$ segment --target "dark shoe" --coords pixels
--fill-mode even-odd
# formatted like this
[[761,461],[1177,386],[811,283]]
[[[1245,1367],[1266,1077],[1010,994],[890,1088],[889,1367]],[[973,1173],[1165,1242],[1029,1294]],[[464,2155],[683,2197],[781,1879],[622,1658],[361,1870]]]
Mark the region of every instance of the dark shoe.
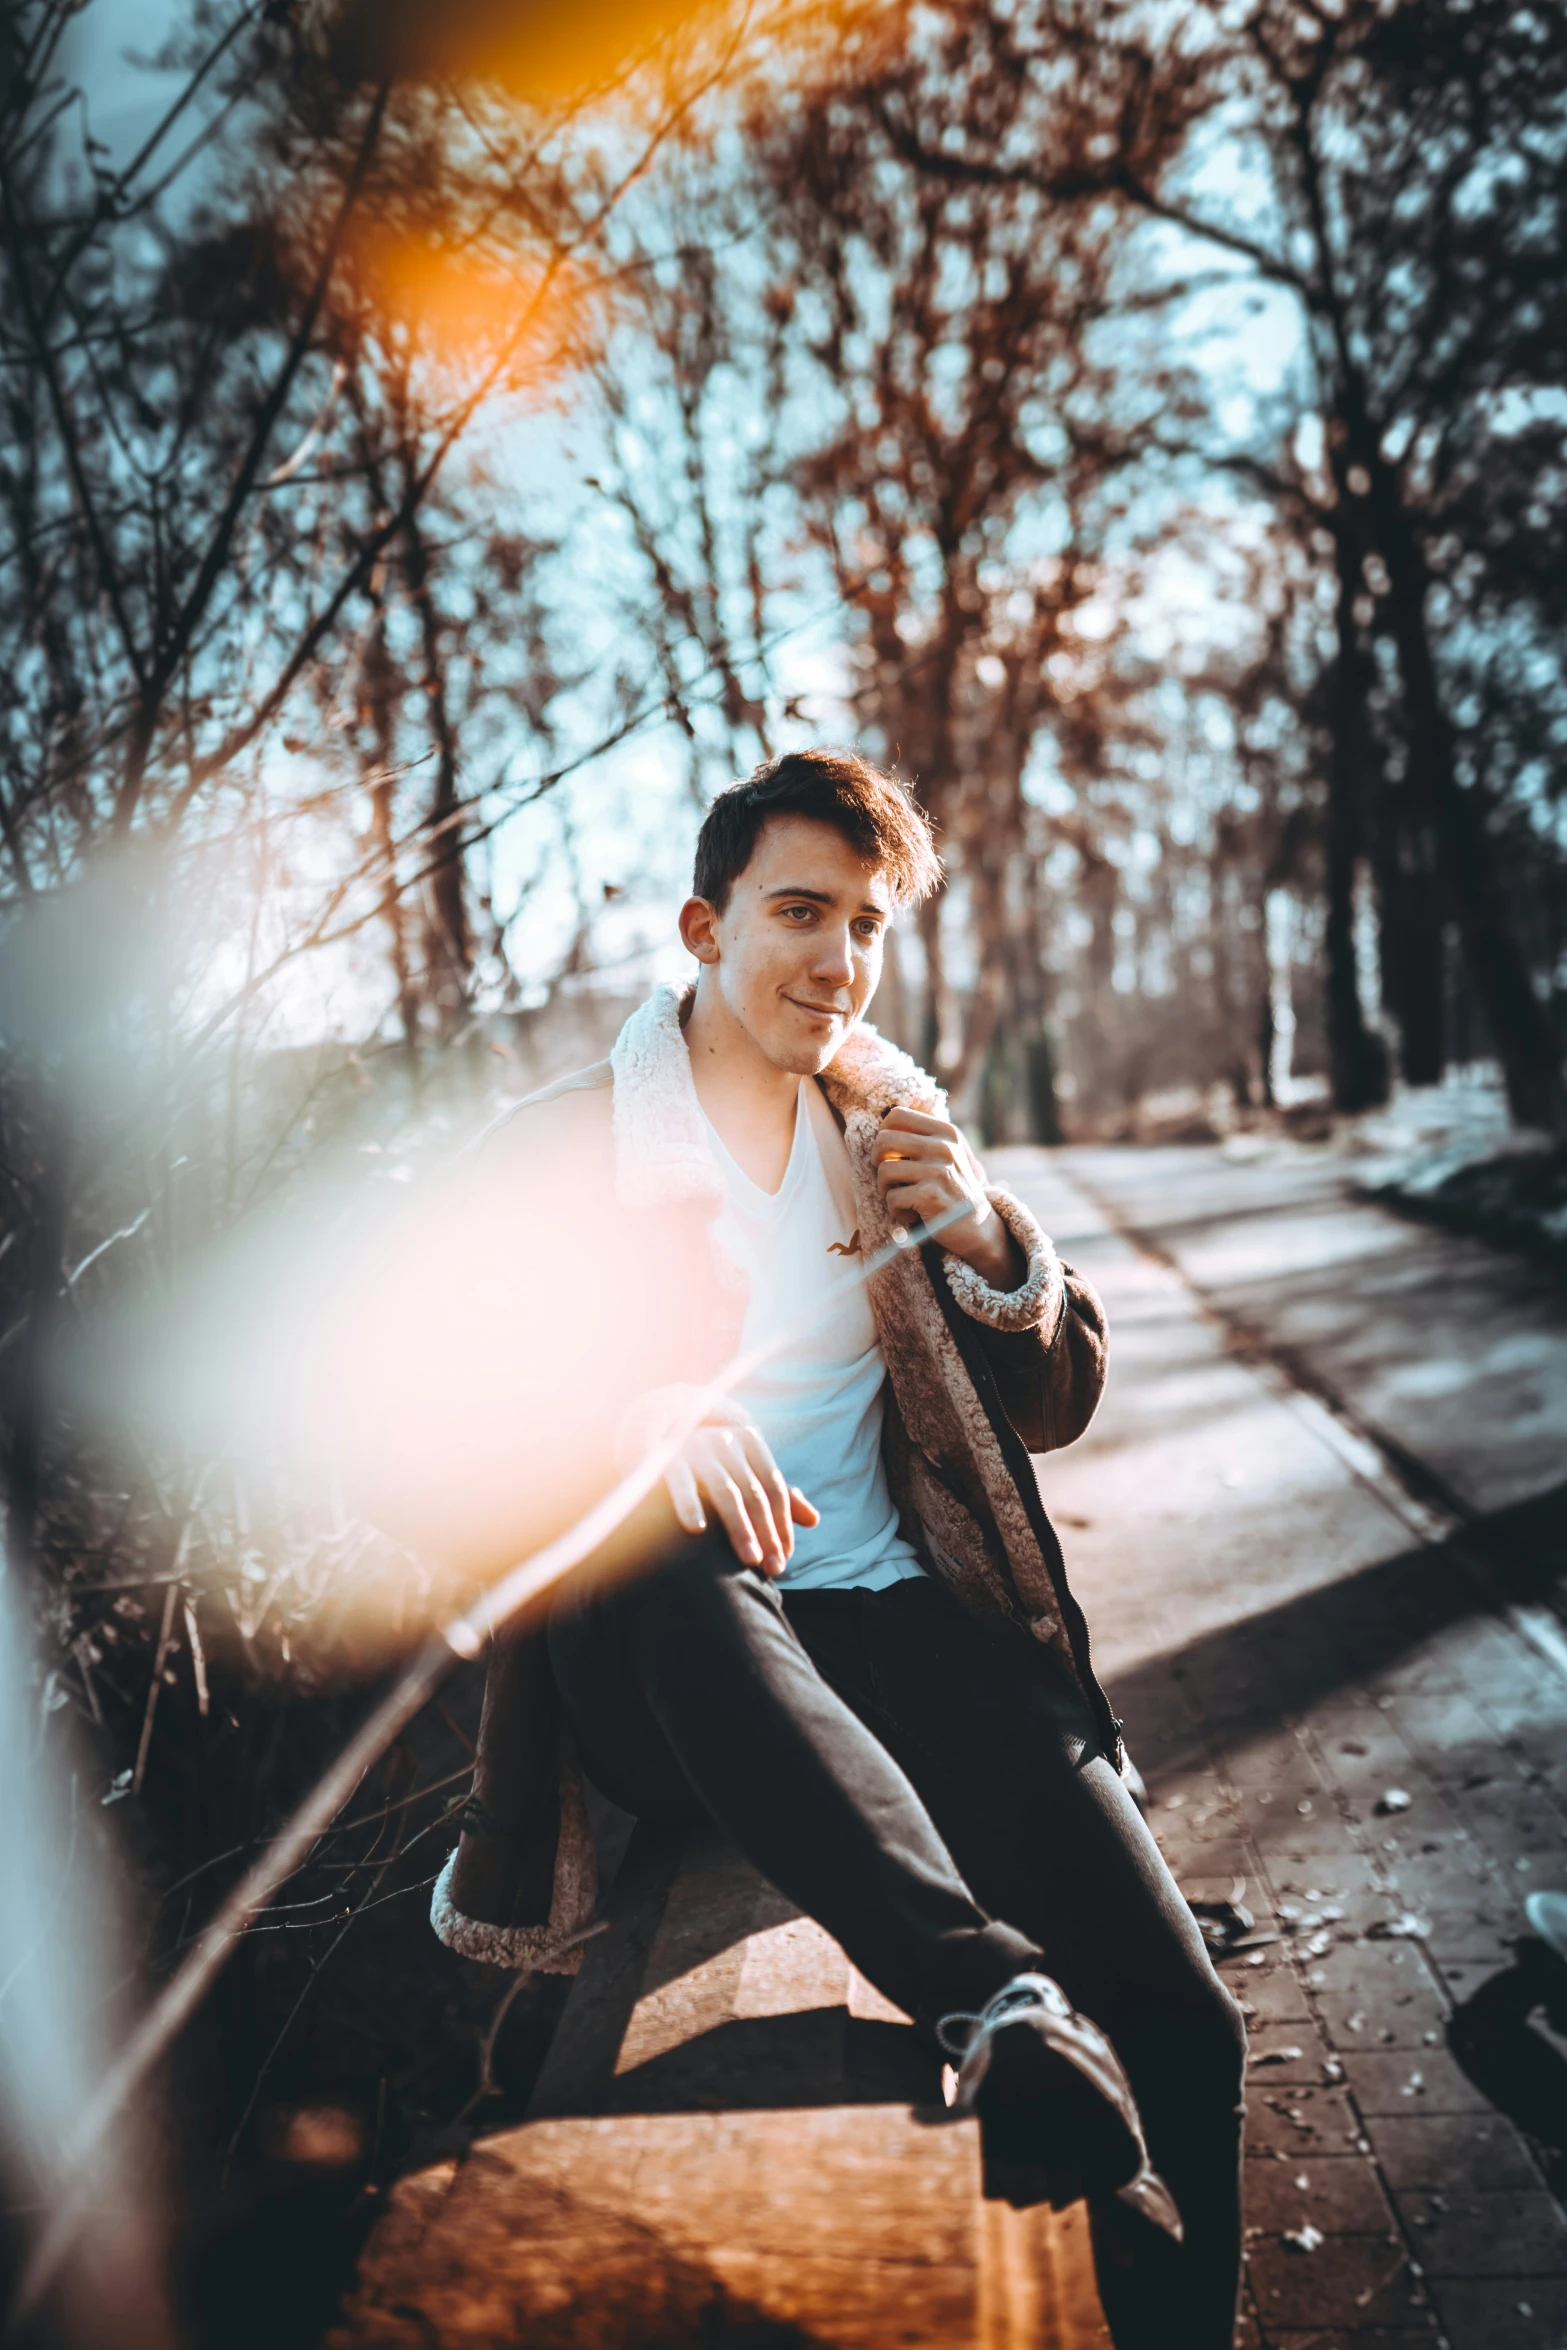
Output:
[[979,2115],[987,2156],[1001,2165],[1041,2170],[1057,2182],[1058,2200],[1111,2195],[1178,2242],[1183,2225],[1166,2188],[1149,2162],[1138,2109],[1121,2063],[1104,2032],[1076,2011],[1051,1977],[1031,1972],[1016,1976],[976,2015],[958,2012],[940,2018],[937,2039],[958,2065],[954,2110]]

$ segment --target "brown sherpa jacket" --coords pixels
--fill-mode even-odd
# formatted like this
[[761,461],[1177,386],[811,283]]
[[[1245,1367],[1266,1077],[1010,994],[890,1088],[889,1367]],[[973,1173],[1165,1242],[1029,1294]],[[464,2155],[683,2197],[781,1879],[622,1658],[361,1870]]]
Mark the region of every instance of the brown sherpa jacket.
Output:
[[[870,1300],[887,1367],[883,1442],[890,1487],[903,1529],[925,1568],[977,1614],[1009,1620],[1063,1651],[1091,1702],[1107,1753],[1119,1760],[1119,1731],[1092,1671],[1088,1637],[1028,1456],[1070,1444],[1089,1423],[1103,1387],[1107,1351],[1104,1312],[1092,1287],[1059,1260],[1050,1241],[1010,1191],[992,1186],[989,1195],[1025,1254],[1028,1270],[1016,1291],[999,1293],[937,1242],[906,1250],[870,1280]],[[590,1922],[596,1898],[591,1841],[539,1627],[496,1642],[489,1666],[475,1777],[460,1844],[436,1885],[431,1921],[442,1940],[462,1954],[514,1967],[532,1961],[571,1971],[581,1952],[554,1948]],[[730,1345],[737,1337],[744,1299],[709,1235],[724,1194],[696,1096],[681,1024],[690,993],[664,986],[627,1021],[609,1060],[564,1080],[509,1112],[497,1139],[503,1149],[532,1156],[565,1145],[613,1159],[604,1176],[661,1289],[657,1319],[672,1330],[689,1318],[670,1308],[670,1266],[689,1284],[728,1292]],[[853,1175],[860,1246],[870,1257],[892,1238],[872,1156],[881,1118],[897,1104],[944,1114],[941,1089],[909,1058],[862,1024],[819,1079],[844,1134]],[[668,1362],[670,1377],[710,1377],[716,1362]]]

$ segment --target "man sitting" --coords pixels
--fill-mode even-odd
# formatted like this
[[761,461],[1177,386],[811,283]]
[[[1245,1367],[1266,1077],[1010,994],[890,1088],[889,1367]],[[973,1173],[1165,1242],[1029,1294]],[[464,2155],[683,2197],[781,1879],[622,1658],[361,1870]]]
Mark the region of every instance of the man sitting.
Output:
[[[587,1776],[636,1815],[710,1815],[770,1881],[836,1938],[862,1973],[947,2050],[995,2157],[1077,2175],[1090,2197],[1103,2303],[1119,2350],[1221,2350],[1232,2341],[1237,2290],[1243,2024],[1119,1772],[1120,1743],[1027,1455],[1070,1443],[1091,1419],[1105,1376],[1103,1309],[1019,1203],[987,1180],[931,1080],[865,1024],[894,911],[929,894],[940,874],[923,818],[902,788],[854,754],[816,750],[781,757],[717,798],[702,828],[680,935],[698,967],[694,989],[662,989],[627,1022],[610,1060],[524,1103],[485,1152],[517,1217],[509,1261],[540,1228],[540,1171],[572,1165],[571,1204],[552,1211],[555,1255],[582,1284],[622,1266],[590,1351],[560,1360],[528,1409],[547,1414],[585,1378],[624,1447],[655,1424],[659,1399],[789,1326],[798,1333],[692,1435],[669,1473],[664,1537],[652,1566],[567,1590],[546,1627],[499,1645],[490,1670],[473,1810],[435,1899],[436,1929],[456,1949],[514,1964],[546,1947],[583,1902],[580,1814],[555,1762],[556,1692]],[[547,1317],[569,1350],[584,1310]]]

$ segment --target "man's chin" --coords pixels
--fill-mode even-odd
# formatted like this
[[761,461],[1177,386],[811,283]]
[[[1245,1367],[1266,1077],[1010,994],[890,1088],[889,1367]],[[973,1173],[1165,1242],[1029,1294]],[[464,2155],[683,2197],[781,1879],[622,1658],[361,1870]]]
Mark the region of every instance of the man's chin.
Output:
[[768,1057],[779,1070],[803,1077],[816,1077],[828,1066],[841,1046],[842,1033],[820,1047],[804,1046],[782,1046],[769,1051]]
[[770,1038],[765,1048],[768,1057],[778,1068],[803,1077],[816,1077],[832,1062],[855,1025],[854,1019],[842,1019],[825,1026],[802,1019],[794,1033]]

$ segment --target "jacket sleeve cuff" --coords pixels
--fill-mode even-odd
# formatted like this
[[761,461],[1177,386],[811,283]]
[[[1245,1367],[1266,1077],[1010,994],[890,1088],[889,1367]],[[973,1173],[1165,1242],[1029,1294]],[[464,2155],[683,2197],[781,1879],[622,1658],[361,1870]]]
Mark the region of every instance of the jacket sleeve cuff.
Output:
[[966,1260],[944,1251],[944,1267],[952,1293],[963,1310],[974,1319],[1000,1331],[1017,1332],[1038,1328],[1047,1339],[1054,1337],[1065,1305],[1064,1273],[1053,1244],[1019,1200],[1003,1187],[987,1187],[987,1196],[1025,1255],[1026,1269],[1022,1284],[1008,1292],[995,1289]]

